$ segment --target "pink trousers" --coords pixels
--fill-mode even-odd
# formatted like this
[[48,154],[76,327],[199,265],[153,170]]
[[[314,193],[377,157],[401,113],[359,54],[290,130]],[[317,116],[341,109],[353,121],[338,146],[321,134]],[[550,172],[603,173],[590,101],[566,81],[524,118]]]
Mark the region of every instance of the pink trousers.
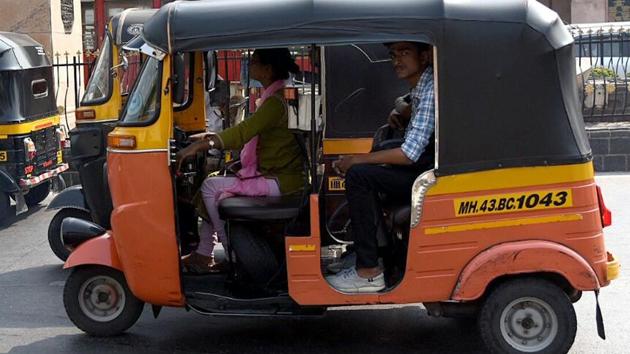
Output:
[[[206,256],[212,256],[216,241],[223,242],[225,239],[225,234],[224,221],[220,218],[218,210],[218,199],[222,192],[233,185],[238,178],[236,177],[228,177],[218,176],[214,177],[206,178],[202,185],[201,190],[203,201],[208,213],[211,223],[203,221],[200,230],[200,241],[196,253]],[[270,196],[281,196],[276,179],[266,179],[269,187]]]

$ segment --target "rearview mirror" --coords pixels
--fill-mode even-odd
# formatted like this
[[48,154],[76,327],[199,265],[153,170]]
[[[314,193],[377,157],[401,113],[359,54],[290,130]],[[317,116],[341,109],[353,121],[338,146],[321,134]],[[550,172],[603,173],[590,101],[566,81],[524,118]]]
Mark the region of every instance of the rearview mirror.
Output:
[[173,97],[172,101],[176,104],[183,104],[185,97],[185,85],[186,81],[185,72],[185,56],[182,52],[178,54],[174,55],[173,66],[175,76],[173,82]]
[[207,91],[211,91],[215,89],[217,82],[218,78],[217,65],[217,55],[215,51],[211,51],[206,53],[206,73]]
[[122,56],[121,59],[121,63],[117,65],[112,67],[112,72],[116,72],[114,71],[121,66],[124,71],[127,71],[129,66],[129,62],[126,56]]

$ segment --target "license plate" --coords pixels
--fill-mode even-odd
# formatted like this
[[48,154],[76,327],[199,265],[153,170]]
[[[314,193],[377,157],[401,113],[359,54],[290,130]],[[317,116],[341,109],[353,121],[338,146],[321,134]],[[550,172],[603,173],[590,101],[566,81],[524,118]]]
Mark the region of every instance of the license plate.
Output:
[[0,162],[3,162],[8,160],[8,156],[7,151],[0,151]]

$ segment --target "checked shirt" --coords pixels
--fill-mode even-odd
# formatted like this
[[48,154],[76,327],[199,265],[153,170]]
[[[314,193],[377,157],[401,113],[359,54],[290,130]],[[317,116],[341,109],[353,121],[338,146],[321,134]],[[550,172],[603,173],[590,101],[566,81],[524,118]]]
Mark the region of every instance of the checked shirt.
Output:
[[429,65],[422,74],[417,84],[411,91],[412,115],[410,122],[406,129],[404,141],[401,147],[404,154],[413,162],[417,162],[420,157],[429,143],[434,131],[435,121],[435,100],[434,87],[433,68]]

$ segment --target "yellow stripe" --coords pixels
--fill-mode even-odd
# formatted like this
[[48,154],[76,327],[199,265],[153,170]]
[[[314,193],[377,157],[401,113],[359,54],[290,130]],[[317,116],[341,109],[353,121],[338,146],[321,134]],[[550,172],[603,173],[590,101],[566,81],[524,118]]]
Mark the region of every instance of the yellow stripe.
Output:
[[347,139],[325,139],[323,142],[323,153],[326,155],[353,154],[359,154],[368,153],[371,149],[373,138],[349,138]]
[[575,221],[582,220],[582,215],[578,214],[568,214],[566,215],[550,216],[531,218],[510,219],[491,222],[475,223],[468,224],[447,226],[428,228],[425,229],[425,234],[429,235],[445,233],[469,231],[486,229],[501,228],[515,226],[521,226],[546,223]]
[[289,251],[292,252],[312,252],[316,250],[316,245],[312,244],[301,244],[299,245],[290,245],[289,247]]
[[33,121],[26,122],[18,124],[10,124],[0,125],[0,136],[5,137],[5,138],[10,135],[27,134],[31,132],[43,129],[52,126],[59,125],[60,119],[58,115],[40,119]]
[[594,173],[592,162],[569,165],[553,166],[509,168],[477,172],[459,174],[437,178],[437,183],[428,191],[428,195],[435,195],[493,190],[551,184],[568,183],[590,180],[594,178]]

